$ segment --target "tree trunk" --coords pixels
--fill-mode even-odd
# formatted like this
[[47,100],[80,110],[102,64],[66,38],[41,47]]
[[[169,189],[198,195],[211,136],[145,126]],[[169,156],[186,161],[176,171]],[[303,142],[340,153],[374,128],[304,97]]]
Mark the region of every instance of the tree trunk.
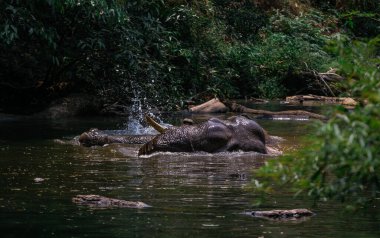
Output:
[[291,110],[275,112],[263,110],[259,110],[248,108],[234,102],[228,103],[230,102],[225,102],[225,103],[230,109],[233,112],[245,113],[256,114],[267,116],[283,116],[287,115],[296,116],[305,116],[309,118],[312,118],[321,120],[325,120],[326,118],[325,116],[318,114],[306,111],[300,110]]

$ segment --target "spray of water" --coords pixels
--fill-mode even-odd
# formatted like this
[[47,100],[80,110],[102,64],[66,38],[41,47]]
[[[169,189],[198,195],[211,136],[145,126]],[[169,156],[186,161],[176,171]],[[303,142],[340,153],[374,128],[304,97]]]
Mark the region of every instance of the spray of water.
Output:
[[157,121],[162,125],[166,127],[172,126],[171,125],[163,123],[159,115],[152,114],[152,108],[147,101],[146,97],[143,94],[141,90],[134,88],[133,93],[134,96],[132,100],[132,104],[129,110],[129,115],[127,121],[124,125],[125,126],[124,133],[131,135],[142,135],[157,134],[158,132],[153,128],[147,125],[144,118],[146,113]]

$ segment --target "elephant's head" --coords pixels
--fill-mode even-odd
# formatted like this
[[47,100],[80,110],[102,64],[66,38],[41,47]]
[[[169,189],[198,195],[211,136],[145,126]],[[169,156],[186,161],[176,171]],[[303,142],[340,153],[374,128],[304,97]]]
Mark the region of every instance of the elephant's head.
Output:
[[[139,155],[145,155],[160,151],[179,152],[184,152],[203,151],[213,153],[227,151],[253,151],[266,154],[267,152],[265,144],[266,143],[265,138],[266,138],[264,129],[254,121],[244,116],[233,116],[224,121],[216,118],[212,118],[202,123],[195,125],[183,125],[179,127],[175,127],[166,129],[161,129],[161,133],[142,146],[139,151]],[[154,125],[156,129],[158,125]]]

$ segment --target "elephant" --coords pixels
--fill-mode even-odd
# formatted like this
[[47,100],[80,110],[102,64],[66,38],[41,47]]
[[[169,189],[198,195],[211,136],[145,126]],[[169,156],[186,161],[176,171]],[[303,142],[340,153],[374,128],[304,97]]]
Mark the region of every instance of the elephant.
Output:
[[244,115],[239,116],[233,116],[225,120],[213,118],[199,124],[192,123],[191,120],[185,120],[184,124],[178,127],[163,128],[158,123],[154,122],[151,118],[147,117],[148,123],[161,133],[157,135],[131,136],[112,136],[104,134],[97,130],[93,130],[84,133],[80,136],[79,141],[82,145],[88,146],[115,143],[144,144],[139,150],[138,155],[148,155],[157,152],[192,152],[201,151],[210,153],[240,151],[252,151],[264,154],[267,154],[266,142],[268,137],[264,129],[255,121]]
[[212,118],[202,123],[194,125],[184,125],[177,127],[169,128],[162,133],[156,136],[151,140],[143,145],[139,151],[139,155],[147,155],[157,151],[180,152],[188,152],[201,151],[213,153],[228,151],[253,151],[265,154],[267,153],[265,145],[265,133],[263,128],[256,122],[244,116],[233,116],[224,121],[216,118]]

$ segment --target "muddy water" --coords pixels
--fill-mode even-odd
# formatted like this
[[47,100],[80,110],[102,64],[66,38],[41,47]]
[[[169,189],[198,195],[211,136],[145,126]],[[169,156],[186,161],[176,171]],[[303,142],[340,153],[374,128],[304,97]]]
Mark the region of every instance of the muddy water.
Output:
[[[252,178],[251,170],[261,165],[267,158],[253,153],[211,154],[176,154],[164,153],[145,158],[136,157],[138,146],[125,146],[115,145],[99,148],[85,148],[70,144],[58,143],[55,139],[67,140],[92,127],[114,130],[122,129],[124,121],[120,119],[90,119],[49,121],[1,116],[0,122],[0,237],[380,237],[380,209],[371,208],[354,215],[343,212],[340,204],[327,203],[316,206],[308,199],[294,198],[289,194],[284,192],[269,198],[257,208],[255,204],[261,195],[242,189]],[[143,201],[153,207],[141,210],[129,209],[106,209],[100,210],[77,206],[71,202],[72,197],[79,194],[94,194],[135,201]],[[272,134],[286,138],[284,145],[287,149],[297,149],[300,143],[300,136],[313,133],[308,121],[275,121],[262,119],[258,122]],[[307,220],[288,222],[268,221],[247,216],[243,213],[250,210],[280,209],[285,208],[309,208],[318,214]],[[211,115],[205,115],[192,118],[198,122],[207,119]],[[165,119],[176,125],[182,117]]]

